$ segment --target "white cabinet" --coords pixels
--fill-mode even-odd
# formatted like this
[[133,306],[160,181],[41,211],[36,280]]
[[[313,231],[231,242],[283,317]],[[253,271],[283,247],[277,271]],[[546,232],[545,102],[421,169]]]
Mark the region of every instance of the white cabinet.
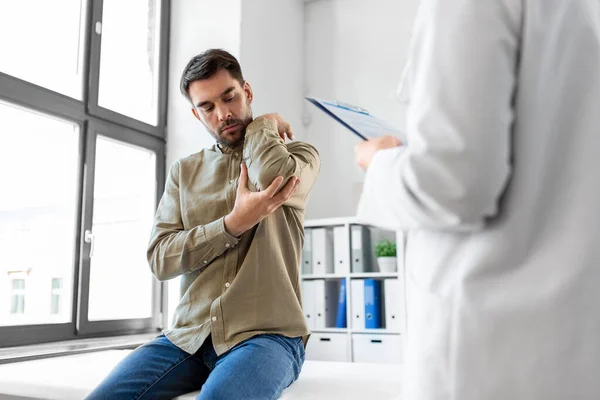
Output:
[[350,361],[348,349],[349,349],[349,341],[347,333],[313,333],[310,338],[306,350],[306,360],[329,361]]
[[[354,218],[336,218],[321,220],[309,220],[305,222],[306,238],[313,238],[304,250],[304,264],[310,256],[313,269],[304,268],[301,278],[305,313],[312,335],[307,346],[307,360],[346,361],[380,363],[400,363],[402,359],[402,343],[406,327],[403,253],[404,249],[404,238],[402,234],[363,225]],[[396,240],[398,268],[393,272],[380,272],[376,265],[375,246],[383,240]],[[377,301],[365,302],[365,289],[378,286]],[[372,312],[377,309],[380,317],[377,323],[365,324],[366,311]],[[373,330],[365,327],[373,325],[379,327]],[[373,305],[380,304],[380,309]]]
[[352,334],[352,344],[353,360],[356,362],[375,363],[394,364],[399,364],[402,360],[402,351],[401,336],[397,335],[377,334]]

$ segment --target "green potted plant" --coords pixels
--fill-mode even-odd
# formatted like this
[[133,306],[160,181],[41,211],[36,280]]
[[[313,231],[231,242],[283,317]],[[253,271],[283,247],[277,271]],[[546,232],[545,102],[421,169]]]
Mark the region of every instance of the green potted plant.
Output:
[[389,273],[396,272],[397,268],[397,262],[396,243],[390,240],[385,240],[378,243],[375,248],[375,253],[380,272]]

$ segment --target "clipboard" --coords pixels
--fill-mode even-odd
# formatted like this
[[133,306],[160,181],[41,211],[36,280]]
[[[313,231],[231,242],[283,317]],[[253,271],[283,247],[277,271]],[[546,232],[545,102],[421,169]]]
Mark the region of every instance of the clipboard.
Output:
[[406,144],[405,135],[400,129],[394,127],[386,122],[371,115],[367,109],[357,106],[337,101],[328,101],[315,98],[306,97],[305,99],[314,105],[362,139],[366,140],[391,134],[400,138]]

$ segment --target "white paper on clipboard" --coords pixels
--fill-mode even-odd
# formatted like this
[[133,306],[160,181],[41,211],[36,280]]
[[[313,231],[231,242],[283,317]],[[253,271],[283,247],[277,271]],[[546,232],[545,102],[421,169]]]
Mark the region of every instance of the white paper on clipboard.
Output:
[[386,135],[391,135],[396,136],[402,140],[406,145],[406,137],[403,131],[369,114],[366,109],[356,106],[336,101],[329,101],[313,98],[306,97],[306,99],[361,138],[361,139],[366,140]]

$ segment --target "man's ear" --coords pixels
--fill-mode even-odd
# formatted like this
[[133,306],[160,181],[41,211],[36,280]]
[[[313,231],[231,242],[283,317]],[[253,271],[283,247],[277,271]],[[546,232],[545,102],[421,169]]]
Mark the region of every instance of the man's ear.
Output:
[[200,116],[199,116],[197,111],[194,106],[193,108],[192,106],[191,110],[195,118],[199,120],[200,121],[201,121]]
[[251,87],[249,83],[246,81],[243,88],[249,103],[249,104],[252,103],[253,97],[253,92]]

